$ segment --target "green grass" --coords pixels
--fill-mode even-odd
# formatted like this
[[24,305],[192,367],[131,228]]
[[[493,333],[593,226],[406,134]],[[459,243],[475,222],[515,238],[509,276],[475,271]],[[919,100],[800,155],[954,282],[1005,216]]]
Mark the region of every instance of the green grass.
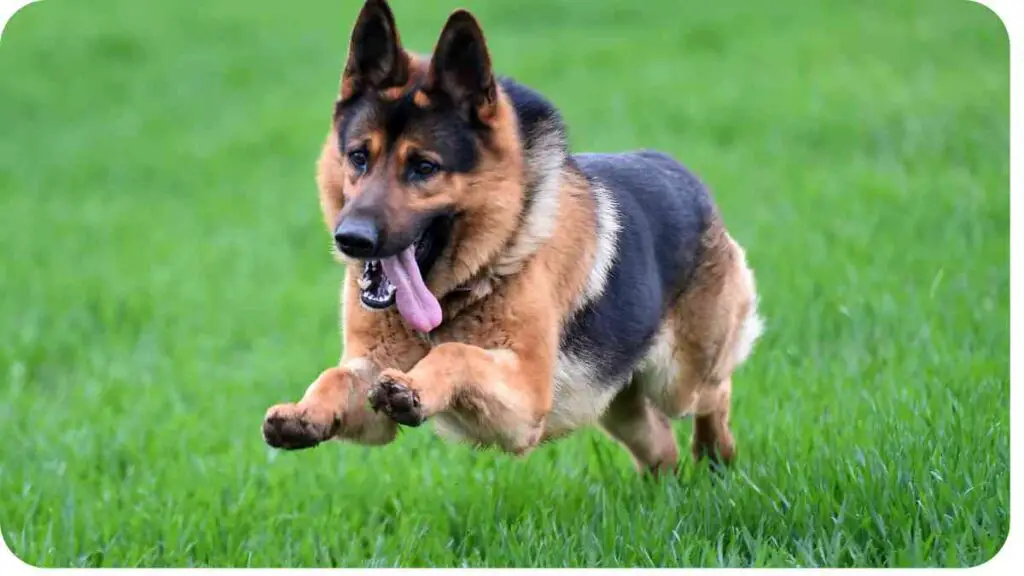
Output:
[[[380,450],[337,444],[299,453],[275,453],[264,446],[258,429],[266,406],[299,397],[310,380],[338,358],[337,294],[342,272],[331,260],[315,197],[313,164],[327,125],[358,2],[157,2],[52,0],[27,7],[9,23],[0,45],[0,438],[0,527],[8,547],[30,564],[50,566],[721,566],[963,566],[984,563],[1003,545],[1009,523],[1009,227],[1008,40],[996,16],[965,0],[888,3],[804,2],[464,1],[483,21],[498,68],[545,92],[565,111],[576,150],[665,149],[689,164],[712,186],[734,236],[746,246],[757,275],[768,332],[736,379],[733,425],[740,449],[738,465],[720,483],[689,462],[679,477],[653,483],[636,479],[626,453],[594,430],[538,451],[523,461],[446,444],[419,428]],[[427,52],[455,2],[396,0],[394,6],[406,46]],[[678,439],[689,442],[689,422],[682,421]]]

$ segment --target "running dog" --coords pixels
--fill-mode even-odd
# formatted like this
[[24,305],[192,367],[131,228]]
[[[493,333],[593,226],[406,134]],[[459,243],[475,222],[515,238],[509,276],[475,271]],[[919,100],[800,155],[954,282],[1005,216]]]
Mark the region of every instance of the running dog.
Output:
[[570,153],[561,114],[549,100],[524,85],[495,74],[481,27],[467,10],[451,13],[430,56],[414,55],[403,48],[391,7],[383,0],[367,0],[355,22],[328,133],[317,166],[320,206],[339,261],[346,265],[341,300],[343,355],[338,365],[322,371],[298,402],[271,406],[263,422],[264,440],[280,449],[307,449],[332,438],[374,446],[394,441],[399,426],[417,427],[429,420],[441,436],[518,455],[586,426],[598,425],[630,451],[641,471],[661,472],[674,469],[680,458],[670,419],[693,416],[692,457],[728,464],[736,455],[729,419],[733,371],[747,358],[762,331],[753,277],[743,250],[730,235],[708,190],[693,174],[668,155],[655,151],[596,154]]

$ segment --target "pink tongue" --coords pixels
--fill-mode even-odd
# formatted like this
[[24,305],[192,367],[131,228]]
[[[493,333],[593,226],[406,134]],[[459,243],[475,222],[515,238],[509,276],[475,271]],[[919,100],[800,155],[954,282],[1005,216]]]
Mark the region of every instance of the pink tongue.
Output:
[[438,301],[424,284],[415,256],[415,244],[404,250],[398,255],[381,260],[386,276],[396,288],[396,301],[399,312],[417,331],[428,334],[442,322],[442,312]]

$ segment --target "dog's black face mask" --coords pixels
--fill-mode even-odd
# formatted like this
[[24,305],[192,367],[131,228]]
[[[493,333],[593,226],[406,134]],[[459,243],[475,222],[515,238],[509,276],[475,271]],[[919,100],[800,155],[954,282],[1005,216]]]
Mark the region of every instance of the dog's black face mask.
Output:
[[335,222],[334,239],[338,252],[362,266],[359,283],[363,305],[377,310],[396,306],[407,322],[420,332],[430,332],[440,324],[442,315],[438,298],[428,289],[431,271],[450,240],[453,221],[465,191],[473,188],[480,168],[482,144],[487,140],[489,130],[481,120],[483,113],[494,110],[498,96],[483,38],[477,23],[466,13],[455,13],[446,24],[431,60],[413,58],[401,48],[390,9],[382,2],[366,2],[356,24],[335,113],[339,160],[344,168],[344,198]]

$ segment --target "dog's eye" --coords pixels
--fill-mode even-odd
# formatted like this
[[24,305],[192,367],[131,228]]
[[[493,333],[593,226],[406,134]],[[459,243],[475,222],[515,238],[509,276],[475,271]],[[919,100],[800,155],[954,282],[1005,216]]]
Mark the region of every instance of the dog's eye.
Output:
[[428,160],[415,160],[411,166],[411,177],[415,180],[426,180],[433,176],[440,170],[440,166],[436,163]]
[[349,163],[360,173],[365,172],[368,164],[368,157],[365,150],[360,149],[352,151],[348,155]]

